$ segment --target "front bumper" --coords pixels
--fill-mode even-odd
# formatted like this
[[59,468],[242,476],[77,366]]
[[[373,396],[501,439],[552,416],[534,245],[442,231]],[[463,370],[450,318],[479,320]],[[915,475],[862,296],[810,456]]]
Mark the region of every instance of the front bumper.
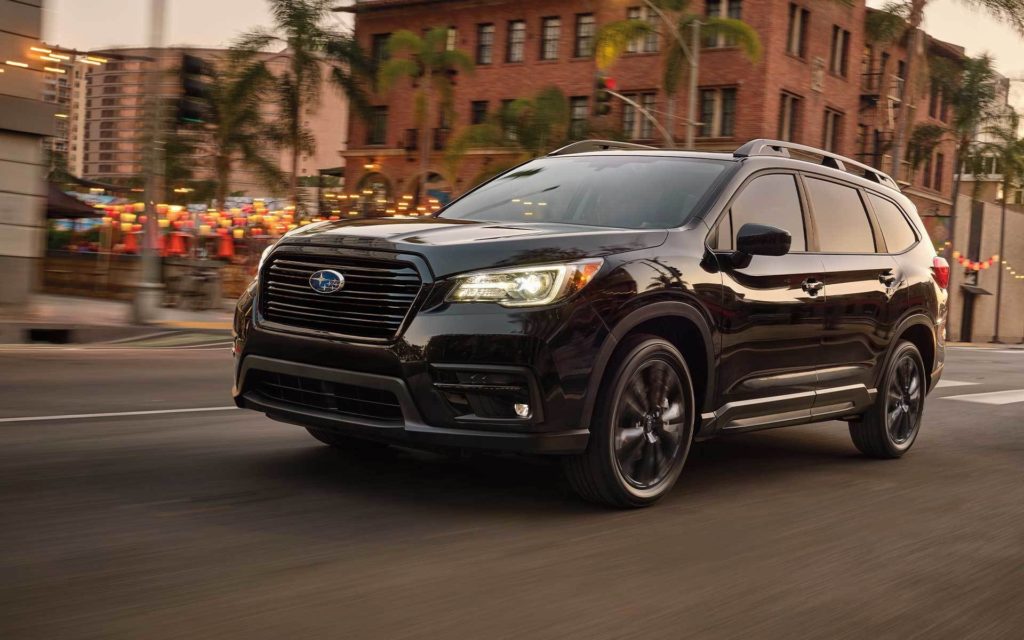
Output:
[[[477,449],[495,451],[550,454],[568,454],[582,452],[586,447],[589,432],[585,429],[537,432],[441,427],[426,424],[407,385],[401,378],[384,375],[344,370],[254,355],[245,355],[238,364],[234,397],[237,406],[257,410],[276,420],[335,432],[355,437],[411,446]],[[349,415],[341,416],[329,411],[280,401],[262,393],[249,381],[255,372],[280,374],[392,393],[401,409],[402,421],[391,421]]]

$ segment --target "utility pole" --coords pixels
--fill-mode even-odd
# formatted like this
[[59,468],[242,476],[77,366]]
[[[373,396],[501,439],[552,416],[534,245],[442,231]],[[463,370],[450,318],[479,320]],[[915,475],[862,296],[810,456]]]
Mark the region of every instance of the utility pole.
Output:
[[1010,180],[1004,177],[1003,188],[1003,196],[1001,199],[1001,215],[1000,232],[999,253],[996,261],[997,271],[997,281],[996,304],[993,337],[991,342],[996,343],[1000,343],[1000,325],[1001,305],[1003,294],[1003,281],[1005,268],[1002,265],[1001,261],[1005,253],[1007,199],[1009,195],[1010,184]]
[[145,194],[146,219],[143,226],[143,238],[141,260],[141,280],[137,283],[133,304],[133,321],[138,324],[151,324],[155,322],[162,292],[160,256],[157,249],[159,229],[156,205],[163,186],[163,102],[160,94],[162,74],[160,51],[163,47],[166,0],[151,0],[149,45],[156,52],[147,72],[145,86],[149,101],[149,122]]

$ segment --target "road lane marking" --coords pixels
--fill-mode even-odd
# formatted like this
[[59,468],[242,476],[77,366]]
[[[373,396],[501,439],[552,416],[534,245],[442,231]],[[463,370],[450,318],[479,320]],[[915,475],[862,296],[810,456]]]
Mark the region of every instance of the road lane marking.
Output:
[[975,382],[968,382],[953,380],[942,379],[937,383],[936,388],[945,388],[963,386],[970,386],[980,384]]
[[977,403],[996,405],[1000,405],[1020,402],[1024,402],[1024,390],[1013,390],[951,396],[947,396],[940,399],[958,400]]
[[234,406],[223,406],[219,407],[188,408],[178,409],[148,410],[139,411],[113,412],[86,414],[73,414],[42,416],[35,416],[0,418],[0,423],[70,420],[115,417],[172,414],[234,410],[239,408]]

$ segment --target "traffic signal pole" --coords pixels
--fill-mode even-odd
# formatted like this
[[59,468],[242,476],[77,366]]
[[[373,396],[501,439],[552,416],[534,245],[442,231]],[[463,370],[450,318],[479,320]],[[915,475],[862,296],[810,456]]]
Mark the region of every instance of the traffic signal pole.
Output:
[[150,0],[150,45],[156,52],[146,76],[145,87],[149,101],[149,119],[147,166],[145,188],[145,206],[146,218],[143,224],[143,238],[141,258],[141,279],[136,285],[132,311],[133,321],[138,324],[151,324],[155,322],[162,295],[161,268],[158,246],[158,215],[156,207],[163,185],[163,147],[164,143],[162,110],[160,50],[163,46],[166,0]]
[[674,144],[671,133],[661,124],[655,116],[637,102],[613,90],[605,88],[604,90],[610,95],[632,106],[654,126],[664,138],[668,149],[674,148]]

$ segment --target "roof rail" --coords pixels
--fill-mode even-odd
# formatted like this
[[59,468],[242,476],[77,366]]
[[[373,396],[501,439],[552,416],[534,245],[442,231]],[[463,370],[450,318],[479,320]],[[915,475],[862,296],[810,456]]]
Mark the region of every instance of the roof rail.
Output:
[[655,147],[639,144],[605,140],[584,140],[572,143],[546,154],[549,156],[555,156],[598,151],[611,150],[650,149],[655,149]]
[[770,156],[792,158],[790,151],[795,151],[806,155],[822,157],[820,165],[859,175],[864,178],[900,192],[898,184],[891,176],[872,167],[849,158],[813,147],[789,142],[769,139],[755,139],[744,144],[733,153],[734,157]]

